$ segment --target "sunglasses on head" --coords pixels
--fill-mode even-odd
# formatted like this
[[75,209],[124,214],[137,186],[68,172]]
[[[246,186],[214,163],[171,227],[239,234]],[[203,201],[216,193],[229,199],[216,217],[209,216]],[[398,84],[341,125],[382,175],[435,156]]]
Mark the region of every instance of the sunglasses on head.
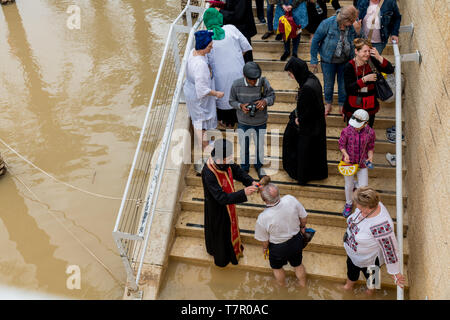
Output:
[[357,118],[354,116],[352,116],[351,119],[355,120],[359,123],[363,123],[367,121],[366,120],[362,120]]

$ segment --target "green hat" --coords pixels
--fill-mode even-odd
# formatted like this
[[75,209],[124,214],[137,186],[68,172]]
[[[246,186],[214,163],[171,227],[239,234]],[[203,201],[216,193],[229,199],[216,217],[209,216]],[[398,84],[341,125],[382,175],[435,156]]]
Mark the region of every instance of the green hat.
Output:
[[203,17],[203,21],[205,25],[208,30],[212,30],[214,33],[213,40],[220,40],[224,39],[225,35],[225,31],[221,28],[223,25],[223,16],[219,11],[214,8],[209,8],[204,12]]

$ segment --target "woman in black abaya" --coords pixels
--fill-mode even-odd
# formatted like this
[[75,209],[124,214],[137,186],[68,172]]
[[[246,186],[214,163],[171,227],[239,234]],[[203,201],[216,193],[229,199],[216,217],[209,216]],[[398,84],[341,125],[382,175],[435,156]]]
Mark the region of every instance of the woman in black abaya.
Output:
[[285,69],[291,77],[297,81],[300,87],[298,93],[296,109],[290,114],[289,121],[285,130],[283,138],[283,167],[290,177],[298,181],[301,186],[312,180],[321,180],[328,177],[327,153],[326,138],[326,124],[324,114],[324,106],[322,92],[322,87],[317,77],[309,71],[308,67],[305,61],[295,57],[292,57],[287,63]]

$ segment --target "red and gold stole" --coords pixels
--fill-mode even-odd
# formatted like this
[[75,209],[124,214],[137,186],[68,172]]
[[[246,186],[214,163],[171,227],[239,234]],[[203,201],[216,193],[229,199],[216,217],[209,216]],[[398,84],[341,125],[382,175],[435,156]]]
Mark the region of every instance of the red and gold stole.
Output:
[[[237,260],[243,256],[243,248],[239,232],[238,217],[236,213],[236,204],[230,204],[226,205],[230,220],[231,228],[231,240],[234,251],[236,255]],[[219,170],[214,164],[213,160],[210,158],[207,162],[208,167],[215,175],[217,180],[223,191],[227,193],[231,193],[235,192],[233,180],[232,171],[229,166],[226,171]]]

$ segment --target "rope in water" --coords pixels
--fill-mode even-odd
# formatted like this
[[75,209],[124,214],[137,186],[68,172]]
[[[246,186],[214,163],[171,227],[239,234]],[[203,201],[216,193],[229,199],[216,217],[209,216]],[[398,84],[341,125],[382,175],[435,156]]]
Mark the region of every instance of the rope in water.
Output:
[[[96,193],[85,190],[68,183],[60,180],[43,170],[30,161],[24,157],[13,148],[0,138],[0,142],[21,159],[42,173],[53,180],[68,187],[76,190],[83,193],[100,198],[108,199],[113,200],[122,200],[122,198],[120,197],[115,197]],[[139,199],[126,199],[126,201],[136,201],[139,203],[143,200]]]
[[48,211],[55,220],[67,231],[75,240],[77,242],[110,274],[113,279],[117,282],[123,287],[125,287],[125,283],[115,277],[113,272],[84,244],[70,229],[59,220],[57,216],[53,214],[51,209],[42,201],[40,199],[19,177],[18,175],[14,174],[7,162],[4,160],[8,171],[12,174],[12,177],[18,180],[30,193],[36,200],[38,202],[42,205],[46,207]]

